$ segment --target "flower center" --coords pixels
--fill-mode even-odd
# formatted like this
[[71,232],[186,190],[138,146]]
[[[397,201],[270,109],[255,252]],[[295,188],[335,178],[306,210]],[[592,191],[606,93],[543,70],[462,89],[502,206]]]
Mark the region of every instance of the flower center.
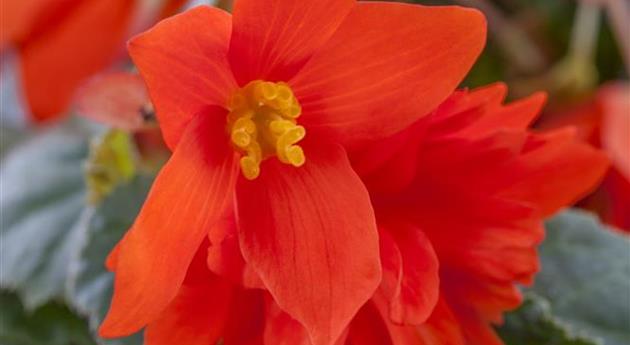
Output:
[[282,82],[276,83],[257,80],[251,82],[233,94],[228,105],[229,112],[227,126],[232,144],[243,154],[240,160],[240,167],[245,178],[252,180],[259,176],[261,162],[266,159],[275,155],[283,163],[299,167],[305,163],[305,156],[301,147],[296,144],[304,138],[306,133],[305,128],[297,124],[297,119],[301,113],[301,106],[288,85]]

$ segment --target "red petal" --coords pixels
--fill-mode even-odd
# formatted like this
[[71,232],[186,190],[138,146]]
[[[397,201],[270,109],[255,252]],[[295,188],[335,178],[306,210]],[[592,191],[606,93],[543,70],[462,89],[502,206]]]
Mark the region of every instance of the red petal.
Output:
[[417,328],[418,333],[427,345],[465,345],[465,343],[460,326],[451,309],[443,298],[440,298],[430,317],[426,323]]
[[[539,114],[547,99],[546,93],[537,93],[527,98],[524,98],[504,106],[496,106],[495,109],[488,109],[484,115],[465,130],[458,135],[468,137],[480,137],[501,130],[526,130]],[[470,94],[473,96],[474,91]]]
[[387,316],[388,303],[382,294],[377,293],[372,301],[383,317],[384,322],[389,332],[391,339],[393,345],[408,345],[412,344],[431,345],[466,345],[458,322],[444,298],[440,297],[430,317],[426,322],[419,326],[402,326],[394,324]]
[[[522,302],[522,297],[519,289],[516,285],[514,280],[501,280],[484,277],[464,268],[454,268],[444,264],[441,275],[442,279],[442,287],[447,300],[457,315],[461,309],[465,309],[474,314],[486,323],[501,323],[503,319],[503,313],[517,308]],[[461,329],[466,333],[466,327],[464,324]]]
[[254,267],[281,308],[304,325],[310,335],[314,345],[328,345],[334,342],[363,303],[368,300],[380,282],[380,263],[378,255],[378,237],[373,212],[367,192],[349,165],[345,152],[339,147],[325,146],[312,151],[306,147],[306,164],[298,169],[284,164],[276,160],[268,160],[261,168],[261,176],[253,181],[239,180],[237,195],[241,248],[246,261]]
[[[361,309],[353,320],[349,330],[347,344],[352,345],[398,345],[393,343],[388,330],[378,310],[373,303],[366,303]],[[404,345],[413,344],[413,342],[409,342]]]
[[66,109],[77,88],[85,79],[104,68],[113,61],[122,49],[130,22],[134,3],[127,0],[117,0],[113,1],[81,1],[57,23],[29,40],[21,49],[22,78],[31,112],[37,121],[53,118]]
[[202,345],[215,344],[222,336],[230,309],[231,302],[233,295],[232,286],[215,278],[200,283],[181,286],[178,294],[168,307],[164,310],[158,318],[147,326],[145,333],[145,345]]
[[292,318],[278,307],[276,303],[270,298],[267,304],[267,315],[264,334],[264,344],[283,345],[311,345],[311,344],[308,334],[302,325],[297,321]]
[[383,227],[392,237],[401,259],[402,273],[397,292],[390,300],[390,316],[393,322],[403,324],[419,325],[426,321],[438,301],[439,289],[438,260],[429,240],[419,229],[408,224],[397,222],[389,222]]
[[504,345],[504,342],[499,337],[490,323],[472,310],[461,306],[456,305],[451,307],[461,327],[462,332],[466,340],[466,344],[475,345]]
[[146,127],[146,122],[143,118],[142,111],[143,107],[150,105],[149,97],[143,80],[138,74],[121,72],[108,74],[95,79],[90,82],[82,88],[77,100],[78,112],[83,116],[113,127],[126,130],[133,131]]
[[265,316],[265,293],[261,290],[240,289],[236,291],[230,310],[230,317],[224,333],[223,344],[228,345],[263,345],[263,340]]
[[264,286],[258,275],[251,266],[244,261],[239,245],[238,232],[236,225],[236,220],[232,209],[229,213],[212,227],[209,232],[210,245],[207,254],[207,265],[210,271],[231,281],[232,283],[249,288],[257,288],[264,289]]
[[382,280],[378,291],[387,298],[388,303],[400,295],[401,284],[403,273],[403,267],[402,256],[399,249],[394,240],[387,230],[379,227],[379,236],[380,252],[382,268]]
[[231,30],[231,18],[229,14],[217,8],[205,6],[200,6],[186,12],[162,21],[152,29],[132,39],[129,44],[129,52],[145,81],[155,106],[166,143],[172,149],[176,146],[188,122],[204,107],[210,105],[226,106],[229,95],[237,86],[232,75],[227,58],[227,53]]
[[229,58],[239,84],[243,85],[250,81],[258,79],[277,81],[288,81],[328,39],[336,30],[353,6],[355,0],[239,0],[234,3],[233,18],[234,28],[230,47]]
[[608,161],[604,154],[575,139],[575,132],[571,129],[565,129],[538,135],[531,135],[528,139],[526,149],[513,164],[509,165],[504,173],[512,182],[500,194],[506,197],[529,203],[541,210],[544,215],[550,215],[562,208],[570,205],[589,193],[592,189],[598,185],[608,168]]
[[454,7],[429,7],[406,4],[359,2],[329,41],[290,82],[303,108],[303,115],[300,119],[310,132],[322,131],[345,143],[381,138],[397,132],[431,111],[450,95],[468,71],[481,51],[485,41],[486,26],[484,16],[476,10]]
[[197,249],[208,233],[208,229],[217,221],[232,198],[232,192],[236,173],[233,155],[223,135],[224,126],[214,121],[220,115],[212,113],[204,113],[193,120],[171,158],[159,174],[135,223],[118,248],[113,301],[109,313],[100,330],[101,336],[114,337],[131,334],[153,320],[174,298]]

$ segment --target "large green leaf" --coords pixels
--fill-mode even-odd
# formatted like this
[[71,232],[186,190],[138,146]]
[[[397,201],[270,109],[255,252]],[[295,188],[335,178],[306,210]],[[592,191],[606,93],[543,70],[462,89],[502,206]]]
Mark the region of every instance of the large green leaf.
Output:
[[[103,319],[108,309],[112,293],[113,274],[107,271],[104,266],[105,259],[110,251],[132,224],[143,202],[151,184],[151,178],[145,177],[137,177],[129,183],[118,187],[96,208],[89,207],[85,209],[79,226],[82,239],[82,243],[79,254],[73,262],[68,287],[68,297],[71,304],[81,313],[89,318],[91,327],[94,331]],[[120,344],[141,344],[140,336],[133,337],[110,342]]]
[[15,294],[4,291],[0,293],[0,304],[2,308],[0,320],[0,344],[7,345],[93,345],[94,341],[91,338],[86,322],[74,314],[65,306],[52,302],[44,305],[32,311],[26,311],[19,299]]
[[580,334],[570,326],[553,316],[549,302],[543,298],[532,293],[528,293],[524,302],[519,309],[506,315],[504,325],[497,330],[507,345],[531,345],[535,344],[548,345],[599,345],[599,342],[591,338],[584,334]]
[[533,291],[548,300],[555,315],[572,326],[592,336],[602,339],[606,345],[630,345],[630,239],[626,236],[601,225],[595,217],[580,211],[567,211],[547,223],[547,237],[540,249],[542,264],[542,271],[538,276]]
[[23,140],[30,133],[26,130],[20,129],[2,125],[0,125],[0,157],[2,157],[14,146]]
[[69,262],[76,244],[77,236],[74,225],[84,205],[85,195],[82,164],[88,150],[88,136],[77,123],[71,122],[31,137],[12,149],[3,159],[0,169],[0,177],[2,181],[2,191],[0,195],[0,235],[2,239],[2,247],[0,251],[0,287],[17,291],[27,309],[33,309],[45,303],[52,298],[61,298],[63,295]]

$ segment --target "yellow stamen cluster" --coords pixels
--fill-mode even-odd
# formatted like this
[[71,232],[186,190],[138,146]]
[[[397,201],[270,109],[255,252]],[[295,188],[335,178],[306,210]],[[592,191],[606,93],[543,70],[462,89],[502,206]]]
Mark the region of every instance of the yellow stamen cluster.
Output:
[[229,102],[228,129],[231,142],[244,154],[240,161],[240,165],[243,175],[248,179],[252,180],[260,175],[260,165],[263,160],[275,155],[283,163],[299,167],[305,163],[305,156],[301,147],[296,144],[304,138],[306,133],[304,127],[297,125],[297,119],[301,113],[301,106],[288,85],[282,82],[276,83],[257,80],[249,83],[234,93]]

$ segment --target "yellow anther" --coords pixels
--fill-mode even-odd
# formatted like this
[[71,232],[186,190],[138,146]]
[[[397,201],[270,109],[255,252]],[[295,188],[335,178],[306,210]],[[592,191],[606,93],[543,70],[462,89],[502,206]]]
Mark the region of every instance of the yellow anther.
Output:
[[240,165],[244,176],[248,179],[252,180],[259,176],[260,172],[260,167],[259,163],[254,158],[249,156],[245,156],[240,159]]
[[297,167],[302,166],[305,162],[305,156],[301,147],[297,145],[306,135],[305,128],[297,124],[297,119],[301,114],[301,106],[291,90],[290,86],[285,83],[276,83],[257,80],[248,84],[234,93],[227,104],[230,111],[228,115],[228,130],[231,141],[239,152],[243,154],[239,162],[244,177],[251,180],[259,176],[260,172],[260,164],[266,159],[275,156],[282,162]]
[[305,135],[305,131],[304,127],[300,126],[295,126],[287,130],[278,138],[276,146],[276,152],[279,159],[284,163],[295,165],[291,161],[288,156],[289,151],[294,151],[296,150],[291,148],[295,145],[292,145],[303,139]]
[[278,96],[278,90],[275,84],[273,83],[267,82],[263,82],[265,83],[260,83],[256,85],[256,88],[257,98],[261,99],[262,102],[266,101],[270,101],[274,99]]
[[298,105],[292,105],[287,109],[287,113],[289,117],[294,118],[298,117],[301,113],[301,107]]
[[288,147],[285,152],[287,159],[292,166],[298,167],[302,166],[305,162],[305,156],[303,151],[301,147],[296,145],[291,145],[293,146]]
[[245,148],[250,144],[252,139],[250,135],[248,133],[241,129],[242,130],[236,130],[232,132],[231,137],[233,143],[237,146],[241,148]]
[[292,91],[288,85],[284,84],[279,84],[277,88],[278,98],[281,101],[285,102],[289,102],[293,99],[293,95]]
[[296,125],[292,122],[287,120],[275,120],[270,122],[270,126],[269,127],[271,131],[275,134],[281,135],[295,126]]

